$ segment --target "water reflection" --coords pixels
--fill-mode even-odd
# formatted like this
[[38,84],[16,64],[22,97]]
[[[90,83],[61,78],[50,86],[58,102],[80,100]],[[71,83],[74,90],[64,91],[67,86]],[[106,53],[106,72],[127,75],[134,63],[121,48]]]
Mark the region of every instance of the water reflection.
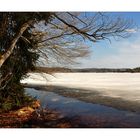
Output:
[[66,117],[69,117],[73,118],[74,117],[79,119],[77,120],[81,123],[85,124],[90,127],[91,125],[91,127],[98,123],[100,124],[102,123],[104,127],[140,127],[140,114],[138,114],[131,112],[127,111],[123,111],[110,107],[109,107],[102,105],[90,103],[86,103],[82,101],[77,100],[73,98],[69,98],[61,96],[52,92],[45,91],[41,90],[36,90],[32,88],[26,88],[26,93],[33,96],[37,98],[41,101],[41,105],[45,108],[46,107],[51,109],[56,110]]

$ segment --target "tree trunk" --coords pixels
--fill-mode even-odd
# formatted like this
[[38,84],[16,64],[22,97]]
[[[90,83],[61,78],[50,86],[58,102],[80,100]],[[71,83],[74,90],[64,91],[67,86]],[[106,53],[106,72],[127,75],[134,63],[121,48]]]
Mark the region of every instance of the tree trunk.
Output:
[[0,56],[0,69],[3,64],[12,53],[14,48],[15,48],[17,42],[24,32],[24,30],[25,32],[27,28],[32,24],[33,24],[33,21],[31,20],[27,22],[22,25],[19,31],[15,36],[15,37],[12,41],[10,46],[4,54]]

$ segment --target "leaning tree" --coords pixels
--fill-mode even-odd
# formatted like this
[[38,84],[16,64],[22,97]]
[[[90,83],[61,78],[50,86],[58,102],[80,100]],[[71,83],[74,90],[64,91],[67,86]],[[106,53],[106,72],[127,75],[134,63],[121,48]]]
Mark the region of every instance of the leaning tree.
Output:
[[129,30],[133,28],[134,26],[132,21],[118,17],[111,17],[104,13],[93,13],[59,12],[30,12],[32,13],[24,12],[5,12],[0,14],[0,107],[6,110],[24,105],[24,103],[28,102],[28,98],[24,94],[24,89],[20,83],[20,80],[25,77],[29,70],[34,70],[36,64],[47,63],[72,63],[77,57],[81,57],[85,56],[89,54],[89,47],[85,44],[85,40],[88,40],[92,42],[95,42],[103,40],[108,40],[120,37],[125,38],[129,36],[130,34]]

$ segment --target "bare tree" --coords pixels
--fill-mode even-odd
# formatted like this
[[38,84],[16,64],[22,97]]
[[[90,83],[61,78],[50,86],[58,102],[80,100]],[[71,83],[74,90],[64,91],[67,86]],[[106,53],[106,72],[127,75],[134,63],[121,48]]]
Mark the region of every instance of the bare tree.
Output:
[[[86,39],[91,40],[89,41],[95,42],[106,39],[110,41],[110,37],[118,38],[119,37],[125,38],[129,36],[130,34],[127,30],[133,28],[134,25],[132,21],[118,17],[113,18],[103,13],[88,13],[90,14],[85,13],[63,12],[59,12],[57,13],[53,13],[53,18],[46,25],[45,27],[44,22],[43,20],[42,20],[36,24],[36,22],[32,20],[33,21],[30,20],[23,24],[15,37],[11,42],[11,46],[8,49],[4,54],[0,56],[0,67],[1,67],[5,60],[9,57],[13,50],[19,38],[22,38],[27,43],[31,43],[28,38],[27,38],[23,36],[22,35],[27,28],[30,27],[32,38],[34,41],[34,45],[37,47],[33,47],[40,53],[47,58],[52,57],[56,58],[58,61],[63,60],[67,60],[71,61],[72,59],[70,58],[82,57],[88,54],[89,52],[83,42]],[[34,24],[36,28],[31,28]]]
[[134,25],[132,20],[126,19],[119,17],[112,17],[105,13],[85,13],[63,12],[53,13],[53,19],[48,22],[47,26],[44,26],[43,22],[41,22],[36,26],[38,27],[31,31],[36,43],[35,44],[38,51],[44,58],[48,58],[43,61],[41,61],[46,63],[45,60],[48,62],[51,60],[55,59],[58,63],[72,62],[76,59],[74,58],[86,56],[89,54],[89,47],[86,45],[85,40],[88,40],[94,43],[100,41],[104,40],[108,40],[110,43],[112,38],[118,39],[119,38],[125,38],[129,37],[131,33],[127,30],[134,28]]

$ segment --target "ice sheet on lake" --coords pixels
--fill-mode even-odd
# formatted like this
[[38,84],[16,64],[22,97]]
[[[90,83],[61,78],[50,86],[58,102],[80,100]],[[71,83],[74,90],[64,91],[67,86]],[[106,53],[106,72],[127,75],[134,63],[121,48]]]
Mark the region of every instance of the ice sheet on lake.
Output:
[[39,85],[49,85],[62,86],[70,88],[75,88],[93,90],[98,90],[102,92],[103,94],[103,96],[110,96],[116,98],[123,98],[127,100],[131,100],[140,102],[140,73],[56,73],[52,75],[51,75],[44,73],[29,73],[29,77],[21,81],[23,83]]

